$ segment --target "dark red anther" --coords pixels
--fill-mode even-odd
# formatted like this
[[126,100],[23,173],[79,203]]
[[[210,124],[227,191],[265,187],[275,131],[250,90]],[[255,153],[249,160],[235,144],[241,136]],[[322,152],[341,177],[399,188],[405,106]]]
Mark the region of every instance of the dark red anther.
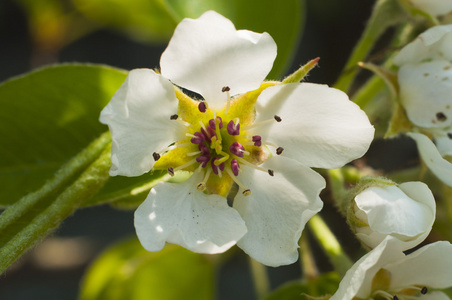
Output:
[[[216,120],[213,119],[209,120],[209,127],[215,130],[215,121]],[[216,118],[220,121],[218,122],[219,126],[219,129],[222,129],[223,127],[222,118],[218,116]]]
[[215,165],[215,161],[220,159],[220,157],[214,157],[216,158],[212,159],[211,164],[212,170],[214,173],[214,174],[218,175],[218,169],[222,171],[224,171],[225,166],[224,162],[223,162],[218,165],[219,166]]
[[255,135],[257,136],[253,136],[252,139],[253,143],[254,141],[254,146],[260,147],[262,144],[261,140],[261,136]]
[[205,140],[205,136],[200,132],[195,132],[194,135],[196,136],[191,139],[191,143],[196,144],[200,144],[204,142]]
[[231,162],[231,169],[234,175],[237,176],[238,176],[239,172],[239,168],[240,168],[238,163],[236,159],[232,159]]
[[206,102],[201,102],[198,104],[198,108],[201,113],[205,113],[207,109],[207,107],[205,103]]
[[244,156],[243,151],[245,151],[244,147],[239,143],[237,142],[233,142],[230,147],[229,149],[231,153],[239,157],[243,157]]
[[239,135],[240,133],[240,125],[239,123],[235,124],[232,119],[228,124],[227,126],[227,130],[230,135]]

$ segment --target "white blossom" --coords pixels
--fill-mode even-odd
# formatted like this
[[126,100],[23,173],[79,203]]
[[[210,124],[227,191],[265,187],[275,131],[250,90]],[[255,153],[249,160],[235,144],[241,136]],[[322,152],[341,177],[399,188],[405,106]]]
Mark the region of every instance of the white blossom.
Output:
[[404,47],[394,59],[395,64],[399,66],[398,77],[400,92],[400,101],[406,112],[408,118],[415,126],[414,132],[407,134],[416,141],[421,157],[435,175],[448,185],[452,187],[452,164],[442,157],[452,156],[452,96],[452,47],[452,25],[444,25],[431,28],[423,33],[411,43]]
[[435,219],[436,211],[436,204],[432,193],[428,187],[423,182],[408,182],[398,185],[372,186],[359,193],[354,200],[354,207],[353,214],[359,220],[353,228],[357,236],[364,244],[370,248],[374,248],[389,235],[398,239],[402,243],[401,250],[408,250],[418,245],[427,237],[430,232]]
[[[149,69],[132,70],[124,83],[101,114],[100,121],[109,126],[113,138],[111,175],[137,176],[152,170],[167,170],[171,174],[182,171],[192,172],[192,176],[183,183],[160,183],[152,189],[144,202],[135,213],[135,227],[142,245],[150,251],[158,251],[168,242],[181,245],[195,252],[208,253],[220,253],[236,244],[256,260],[271,266],[293,263],[297,258],[298,240],[307,221],[323,207],[318,193],[325,187],[325,180],[309,167],[336,168],[364,154],[373,138],[374,130],[367,117],[343,92],[323,85],[304,83],[281,84],[277,82],[264,82],[276,56],[276,44],[267,33],[260,34],[244,30],[237,30],[229,20],[210,10],[197,19],[184,19],[177,27],[173,36],[161,58],[161,75]],[[203,96],[203,101],[193,100],[180,90],[179,86]],[[231,208],[227,202],[228,191],[237,186],[239,190]]]
[[447,295],[435,289],[444,289],[452,286],[452,245],[447,241],[436,242],[423,247],[405,256],[398,240],[391,236],[387,236],[379,245],[356,262],[343,278],[336,293],[329,300],[362,300],[381,299],[392,300],[396,299],[401,300],[427,299],[436,300],[450,299]]

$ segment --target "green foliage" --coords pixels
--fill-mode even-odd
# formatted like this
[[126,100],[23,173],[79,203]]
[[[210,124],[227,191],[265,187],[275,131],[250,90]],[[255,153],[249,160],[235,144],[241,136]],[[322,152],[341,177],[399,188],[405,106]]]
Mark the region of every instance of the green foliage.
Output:
[[164,300],[175,299],[193,299],[200,300],[213,298],[214,282],[214,275],[213,264],[203,256],[174,245],[168,245],[162,250],[158,252],[149,252],[144,249],[135,237],[120,243],[114,246],[101,255],[94,263],[88,271],[83,281],[81,289],[80,300],[118,300],[127,299],[131,300],[154,299]]
[[197,0],[193,1],[177,0],[135,0],[125,1],[103,0],[73,0],[76,7],[89,18],[125,33],[130,37],[143,41],[154,43],[166,43],[170,38],[177,24],[184,18],[197,18],[204,12],[208,10],[215,10],[231,20],[237,28],[250,30],[258,32],[268,32],[275,40],[278,46],[278,55],[273,69],[269,76],[270,79],[276,79],[281,76],[289,65],[294,55],[301,37],[304,22],[304,0],[288,0],[284,1],[262,0]]
[[0,85],[0,133],[3,145],[0,149],[0,179],[3,187],[0,191],[0,204],[3,206],[12,204],[21,197],[39,188],[64,163],[84,148],[102,133],[106,131],[107,127],[99,123],[98,119],[100,111],[108,102],[125,78],[126,72],[104,66],[68,64],[45,68],[5,82]]
[[337,289],[341,279],[338,273],[330,272],[331,273],[326,273],[317,278],[308,280],[307,282],[293,282],[287,283],[279,288],[264,300],[291,300],[300,299],[300,300],[311,299],[306,296],[315,297],[319,297],[319,299],[329,299],[328,295],[331,295],[335,293]]
[[[100,112],[123,82],[127,74],[125,71],[105,66],[81,64],[66,64],[47,67],[8,81],[0,85],[0,133],[4,147],[0,147],[0,180],[2,184],[0,191],[0,206],[11,205],[25,195],[39,188],[66,162],[83,149],[93,140],[108,129],[98,121]],[[151,176],[147,174],[134,178],[117,177],[110,181],[95,198],[84,205],[97,204],[121,199],[127,201],[132,189],[145,187],[149,190],[163,174],[156,173]],[[146,193],[142,193],[136,202],[143,200]]]

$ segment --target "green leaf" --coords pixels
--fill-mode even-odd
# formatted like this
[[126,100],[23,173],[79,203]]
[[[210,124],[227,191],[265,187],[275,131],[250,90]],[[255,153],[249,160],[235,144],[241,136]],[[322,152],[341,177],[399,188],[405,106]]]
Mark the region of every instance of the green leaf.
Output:
[[0,85],[0,133],[3,145],[0,149],[0,180],[2,184],[0,191],[0,205],[10,205],[26,194],[39,188],[64,163],[84,148],[108,128],[98,122],[99,113],[122,83],[126,76],[126,72],[103,66],[68,64],[44,68],[7,81]]
[[88,271],[82,283],[80,300],[118,300],[127,299],[131,300],[154,299],[164,300],[175,299],[193,299],[200,300],[213,298],[214,280],[214,270],[213,265],[206,257],[175,245],[168,245],[162,250],[158,252],[149,252],[144,249],[135,237],[120,243],[114,246],[101,255],[93,264]]
[[306,282],[290,282],[285,284],[277,289],[269,296],[264,300],[280,300],[311,299],[305,296],[307,295],[313,297],[320,297],[320,299],[329,299],[328,295],[331,295],[335,293],[339,285],[341,279],[338,273],[333,272],[322,274],[319,278],[311,279]]
[[292,60],[300,40],[304,22],[305,0],[287,0],[283,1],[263,0],[195,0],[191,1],[181,0],[134,0],[126,1],[104,0],[72,0],[77,8],[89,18],[106,25],[119,30],[132,38],[153,43],[166,43],[170,38],[177,24],[184,18],[197,18],[204,12],[208,10],[215,10],[231,20],[238,29],[246,29],[258,32],[268,32],[275,40],[278,46],[278,55],[272,71],[269,76],[270,79],[276,79],[283,75]]
[[[0,181],[2,185],[0,192],[0,207],[12,204],[25,195],[40,188],[62,165],[79,152],[102,133],[108,130],[107,126],[101,124],[98,120],[100,112],[123,82],[127,74],[125,71],[105,66],[80,64],[65,64],[44,68],[7,81],[0,85],[0,135],[4,146],[0,147]],[[155,182],[164,174],[158,173],[151,176],[147,174],[135,178],[117,177],[112,179],[88,204],[92,205],[119,199],[126,200],[130,196],[131,190],[145,185],[149,187],[151,182]],[[138,200],[144,200],[144,194]]]

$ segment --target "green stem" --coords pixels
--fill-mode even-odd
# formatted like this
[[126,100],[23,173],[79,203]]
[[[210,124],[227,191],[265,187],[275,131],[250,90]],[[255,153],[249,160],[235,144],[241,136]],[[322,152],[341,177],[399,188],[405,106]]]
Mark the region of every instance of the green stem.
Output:
[[312,254],[311,247],[310,247],[307,234],[306,233],[301,236],[299,243],[299,246],[300,262],[302,269],[303,275],[303,279],[307,279],[308,280],[317,278],[319,276],[319,272],[316,265],[314,257]]
[[257,296],[258,299],[262,299],[267,296],[270,290],[270,284],[266,267],[262,264],[249,257],[249,261],[253,280],[255,289]]
[[[0,233],[7,229],[7,227],[14,223],[25,215],[27,211],[28,211],[43,200],[53,195],[57,194],[94,161],[102,152],[106,146],[111,142],[111,138],[109,132],[106,132],[93,142],[86,148],[57,171],[53,178],[38,190],[27,195],[22,198],[17,202],[9,207],[1,214],[0,221]],[[2,240],[0,238],[0,246]]]
[[[70,169],[74,164],[76,160],[89,161],[95,159],[78,178],[72,181],[73,183],[69,185],[58,195],[52,195],[53,200],[46,206],[47,202],[41,203],[40,193],[36,192],[34,197],[25,197],[6,210],[5,214],[8,210],[6,221],[3,221],[3,214],[0,218],[8,228],[14,227],[14,234],[2,231],[2,245],[0,249],[0,273],[2,272],[30,248],[34,246],[57,227],[62,221],[73,213],[80,205],[84,201],[98,191],[109,178],[108,172],[111,165],[109,144],[110,138],[109,134],[104,134],[62,168],[57,174],[53,180],[47,183],[50,187],[55,186],[55,182],[67,182],[68,178],[58,180],[58,176],[69,175],[73,175]],[[53,189],[44,187],[41,190],[45,191]],[[31,218],[23,221],[23,215]],[[100,146],[102,153],[98,152]],[[29,200],[35,200],[35,203]]]
[[387,28],[396,24],[402,20],[405,16],[405,14],[396,0],[378,0],[375,5],[372,14],[362,35],[347,62],[338,81],[335,83],[334,87],[348,93],[358,70],[357,63],[364,60],[372,49],[377,40]]
[[343,276],[346,272],[353,264],[350,259],[343,250],[341,246],[335,236],[323,220],[319,215],[314,215],[308,223],[309,227],[322,247],[329,258],[334,268],[339,274]]

